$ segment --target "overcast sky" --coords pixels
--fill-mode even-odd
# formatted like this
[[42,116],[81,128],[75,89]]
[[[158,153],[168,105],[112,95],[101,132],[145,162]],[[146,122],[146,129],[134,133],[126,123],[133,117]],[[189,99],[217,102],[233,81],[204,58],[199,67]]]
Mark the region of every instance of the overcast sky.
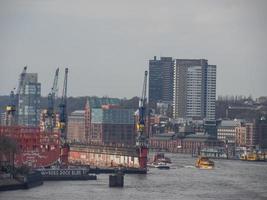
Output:
[[73,96],[98,95],[96,96],[127,97],[140,96],[143,82],[144,70],[148,69],[148,60],[156,56],[171,56],[175,58],[203,58],[208,59],[209,64],[217,65],[217,95],[233,94],[258,96],[267,95],[267,1],[232,1],[213,0],[209,1],[149,0],[120,0],[93,1],[42,0],[8,0],[4,1],[0,0],[0,95],[7,95],[12,88],[17,87],[19,74],[24,66],[28,65],[28,72],[37,72],[42,86],[42,95],[47,95],[52,85],[55,69],[60,66],[60,90],[61,92],[64,67],[69,67],[69,74],[68,95]]

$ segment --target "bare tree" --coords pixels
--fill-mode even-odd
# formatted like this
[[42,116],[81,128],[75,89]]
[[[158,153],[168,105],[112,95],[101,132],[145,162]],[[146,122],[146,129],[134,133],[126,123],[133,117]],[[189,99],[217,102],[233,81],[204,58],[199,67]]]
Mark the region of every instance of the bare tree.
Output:
[[12,174],[14,171],[14,163],[15,153],[19,152],[18,151],[18,147],[17,142],[13,139],[9,137],[4,136],[0,136],[0,164],[4,161],[2,160],[4,157],[8,158],[9,165],[12,167]]

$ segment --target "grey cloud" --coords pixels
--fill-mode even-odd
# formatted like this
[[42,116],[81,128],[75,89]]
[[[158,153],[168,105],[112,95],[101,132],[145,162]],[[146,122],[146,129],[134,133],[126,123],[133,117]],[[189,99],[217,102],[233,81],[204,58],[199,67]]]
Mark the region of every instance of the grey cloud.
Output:
[[267,95],[265,84],[267,44],[265,37],[267,32],[265,23],[266,15],[266,1],[153,1],[27,1],[0,1],[0,94],[7,94],[17,83],[18,75],[25,64],[29,65],[29,71],[39,73],[39,78],[42,84],[42,94],[46,95],[52,83],[53,74],[56,67],[70,67],[69,94],[74,96],[83,95],[104,95],[124,97],[130,97],[140,94],[142,84],[143,72],[148,66],[148,60],[155,56],[172,56],[176,58],[207,58],[210,64],[218,65],[217,94],[251,94],[256,97],[262,95]]

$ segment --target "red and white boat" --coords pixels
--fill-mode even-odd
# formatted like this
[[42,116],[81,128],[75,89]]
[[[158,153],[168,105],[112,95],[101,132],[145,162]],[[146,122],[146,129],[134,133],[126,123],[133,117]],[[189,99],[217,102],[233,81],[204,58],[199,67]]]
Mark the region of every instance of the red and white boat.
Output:
[[163,163],[167,163],[170,164],[171,163],[171,159],[167,157],[165,157],[164,153],[157,153],[154,155],[153,162],[155,163],[159,163],[159,162]]
[[167,157],[165,157],[164,153],[156,153],[154,156],[152,161],[148,163],[148,167],[162,169],[170,169],[171,159]]

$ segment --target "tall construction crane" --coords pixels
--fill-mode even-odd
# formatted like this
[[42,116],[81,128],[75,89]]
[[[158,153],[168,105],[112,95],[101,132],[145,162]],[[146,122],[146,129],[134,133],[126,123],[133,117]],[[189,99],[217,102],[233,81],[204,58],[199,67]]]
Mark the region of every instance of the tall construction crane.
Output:
[[19,95],[24,82],[26,74],[27,68],[27,67],[26,65],[23,69],[23,70],[20,76],[19,83],[18,87],[17,88],[16,95],[18,96]]
[[26,65],[23,69],[22,73],[20,75],[19,82],[18,86],[16,90],[16,94],[13,92],[15,91],[11,91],[9,100],[9,104],[6,107],[6,125],[14,125],[18,123],[18,113],[16,113],[17,107],[18,109],[19,96],[21,89],[24,83],[26,73],[27,69],[27,67]]
[[48,95],[48,103],[47,112],[48,124],[48,128],[51,132],[55,126],[56,121],[55,108],[55,99],[57,95],[58,88],[58,84],[59,68],[57,68],[55,74],[52,89],[51,87],[51,91]]
[[65,73],[64,77],[63,90],[60,104],[59,105],[60,112],[59,127],[61,131],[61,135],[62,139],[66,139],[67,125],[67,86],[68,72],[68,68],[65,68]]
[[11,91],[9,99],[9,103],[6,107],[6,125],[14,125],[16,121],[15,117],[16,107],[16,100],[15,96],[14,91]]
[[147,99],[146,95],[147,85],[147,77],[148,73],[146,70],[145,72],[143,86],[142,93],[139,102],[138,114],[137,127],[137,134],[138,132],[136,144],[138,146],[147,146],[147,138],[145,134],[145,130],[146,116],[146,103]]

